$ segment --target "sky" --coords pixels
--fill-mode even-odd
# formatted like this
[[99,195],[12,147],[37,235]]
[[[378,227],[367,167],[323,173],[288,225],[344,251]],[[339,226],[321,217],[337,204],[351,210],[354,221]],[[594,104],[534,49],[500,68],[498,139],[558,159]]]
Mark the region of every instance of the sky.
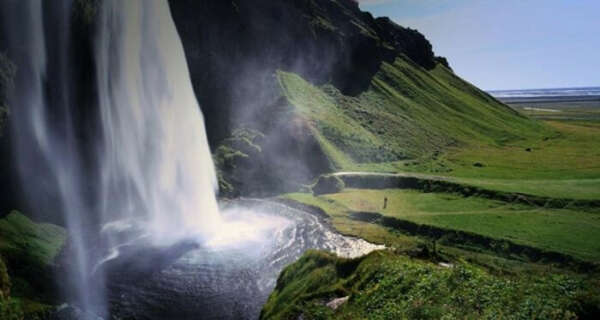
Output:
[[371,12],[375,17],[388,16],[398,24],[420,30],[431,42],[436,54],[447,57],[451,66],[458,75],[485,90],[490,90],[600,86],[600,0],[359,0],[361,8]]

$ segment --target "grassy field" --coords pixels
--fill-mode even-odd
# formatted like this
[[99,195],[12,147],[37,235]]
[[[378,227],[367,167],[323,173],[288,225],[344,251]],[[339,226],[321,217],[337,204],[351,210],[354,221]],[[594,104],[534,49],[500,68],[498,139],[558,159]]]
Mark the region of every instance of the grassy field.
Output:
[[[557,130],[557,135],[540,141],[523,141],[500,147],[484,145],[449,150],[447,154],[424,165],[420,169],[426,172],[428,164],[432,167],[427,171],[435,171],[437,166],[449,169],[444,175],[465,179],[463,182],[503,191],[520,192],[552,197],[582,199],[600,199],[600,122],[562,122],[552,121],[547,124]],[[483,167],[475,167],[474,163],[481,163]]]
[[[600,213],[580,212],[562,209],[546,209],[517,204],[512,204],[476,197],[465,198],[459,195],[439,193],[424,193],[412,190],[348,190],[342,193],[324,196],[353,211],[370,211],[422,224],[428,224],[446,228],[468,231],[496,238],[508,239],[513,242],[565,253],[588,260],[600,261]],[[388,205],[386,209],[382,208],[384,196],[388,198]]]
[[590,99],[586,101],[567,101],[531,102],[509,103],[510,106],[522,113],[530,117],[538,119],[549,120],[600,120],[600,100],[598,99],[594,100]]
[[326,212],[330,218],[331,225],[339,232],[346,235],[360,237],[374,243],[383,244],[390,247],[405,249],[409,249],[413,248],[419,243],[419,239],[396,232],[382,226],[374,224],[369,224],[350,218],[347,207],[324,197],[315,197],[307,193],[296,193],[292,194],[281,195],[281,198],[295,201],[319,208]]
[[449,148],[441,154],[425,156],[419,159],[386,163],[369,163],[350,166],[346,170],[385,172],[402,172],[426,174],[445,178],[455,182],[482,187],[488,189],[510,192],[516,192],[548,197],[579,199],[600,199],[600,122],[592,121],[546,121],[547,126],[555,130],[553,134],[540,139],[534,138],[515,141],[503,145],[475,144]]
[[[581,276],[548,274],[540,275],[498,276],[465,262],[458,262],[451,268],[442,267],[427,261],[412,259],[386,251],[379,251],[355,260],[341,259],[323,252],[308,252],[300,260],[284,269],[279,278],[275,289],[262,311],[260,319],[490,319],[584,319],[598,312],[597,300],[598,282]],[[334,311],[325,305],[331,300],[346,297],[347,301]]]
[[[520,180],[531,179],[562,179],[566,180],[579,179],[600,179],[600,123],[591,122],[586,124],[562,122],[547,122],[550,126],[557,130],[557,135],[538,141],[523,141],[500,147],[481,145],[457,149],[450,149],[447,155],[437,163],[446,162],[452,170],[448,175],[461,177],[499,179],[516,179]],[[483,167],[473,169],[473,164],[477,162],[481,163]]]
[[[384,215],[423,224],[475,233],[497,239],[505,239],[515,243],[552,251],[556,251],[589,261],[600,261],[600,212],[581,212],[564,209],[547,209],[474,197],[465,198],[459,195],[443,193],[425,193],[414,190],[366,190],[350,189],[340,193],[314,197],[308,194],[293,194],[286,197],[321,207],[332,216],[332,223],[341,232],[360,236],[369,240],[379,240],[383,237],[391,237],[385,233],[377,233],[378,230],[364,229],[365,224],[350,219],[349,212],[377,212]],[[387,208],[383,210],[383,202],[385,197],[389,198]],[[391,246],[395,240],[387,240]]]

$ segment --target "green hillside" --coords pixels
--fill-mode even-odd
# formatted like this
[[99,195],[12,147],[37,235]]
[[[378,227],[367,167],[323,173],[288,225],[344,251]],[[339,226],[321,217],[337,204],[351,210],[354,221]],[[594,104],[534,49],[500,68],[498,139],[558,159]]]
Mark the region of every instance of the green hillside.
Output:
[[[308,252],[300,260],[284,269],[279,278],[275,289],[262,311],[260,319],[579,319],[585,319],[597,312],[596,302],[590,293],[597,290],[597,282],[583,277],[567,275],[535,275],[501,276],[491,274],[487,271],[464,262],[458,262],[452,265],[437,265],[428,261],[413,259],[387,251],[379,251],[354,260],[342,259],[323,252]],[[331,302],[341,298],[340,303],[334,311]]]
[[440,64],[429,72],[402,55],[393,64],[383,63],[371,82],[369,89],[357,96],[345,96],[332,85],[314,86],[294,73],[278,72],[278,77],[283,93],[298,114],[306,121],[328,157],[338,170],[357,168],[361,164],[384,163],[417,158],[438,153],[450,147],[486,144],[494,146],[525,139],[539,139],[552,134],[553,130],[539,122],[523,116],[456,76],[448,69]]

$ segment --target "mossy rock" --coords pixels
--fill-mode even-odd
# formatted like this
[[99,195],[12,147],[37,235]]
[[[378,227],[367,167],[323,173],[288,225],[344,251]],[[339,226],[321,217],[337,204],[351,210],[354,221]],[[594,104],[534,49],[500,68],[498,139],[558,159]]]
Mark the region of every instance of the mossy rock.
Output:
[[12,284],[13,295],[23,295],[33,299],[52,297],[55,288],[53,269],[56,258],[63,248],[66,242],[67,236],[66,230],[56,225],[41,223],[36,223],[21,213],[14,211],[0,220],[0,253],[7,267]]
[[320,176],[317,182],[312,188],[314,195],[321,195],[325,194],[338,193],[342,191],[345,187],[343,180],[336,176],[332,175],[323,175],[325,176]]
[[0,300],[7,299],[10,295],[10,290],[11,284],[10,279],[7,268],[1,257],[0,258]]

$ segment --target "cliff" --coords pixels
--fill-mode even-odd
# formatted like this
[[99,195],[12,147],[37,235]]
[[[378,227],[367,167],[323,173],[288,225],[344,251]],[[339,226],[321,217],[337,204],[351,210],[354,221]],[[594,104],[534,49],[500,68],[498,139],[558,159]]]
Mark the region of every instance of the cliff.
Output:
[[210,138],[221,173],[222,190],[235,194],[250,194],[261,195],[298,189],[321,173],[339,170],[378,166],[393,169],[390,165],[399,161],[437,154],[449,147],[469,143],[496,143],[535,134],[541,126],[521,116],[454,74],[445,58],[435,56],[430,43],[421,33],[398,25],[387,18],[374,18],[351,0],[253,0],[215,1],[172,0],[169,5],[184,45],[195,90],[205,115]]
[[[170,0],[169,4],[184,47],[195,92],[204,113],[208,135],[219,171],[223,195],[248,194],[263,195],[296,190],[322,173],[338,170],[372,167],[391,169],[401,161],[435,155],[452,146],[473,143],[495,144],[543,132],[541,125],[523,117],[455,75],[444,58],[436,57],[428,40],[417,31],[402,27],[387,18],[375,18],[360,9],[353,0],[205,0]],[[98,115],[93,52],[99,0],[75,0],[72,7],[67,66],[52,64],[51,68],[68,68],[71,87],[68,106],[63,105],[63,98],[50,81],[47,85],[48,100],[57,113],[69,110],[78,125],[77,142],[79,150],[94,150]],[[7,200],[20,198],[18,189],[10,178],[2,179],[3,184],[11,185]],[[13,172],[10,153],[5,151],[2,166],[5,176]],[[46,33],[56,32],[52,19],[56,14],[47,11]],[[35,201],[50,205],[54,202],[51,197]],[[0,53],[5,51],[2,35],[0,31]],[[84,153],[83,158],[92,163],[96,159]],[[15,62],[18,71],[18,57],[7,57]],[[22,207],[9,200],[9,207]]]

